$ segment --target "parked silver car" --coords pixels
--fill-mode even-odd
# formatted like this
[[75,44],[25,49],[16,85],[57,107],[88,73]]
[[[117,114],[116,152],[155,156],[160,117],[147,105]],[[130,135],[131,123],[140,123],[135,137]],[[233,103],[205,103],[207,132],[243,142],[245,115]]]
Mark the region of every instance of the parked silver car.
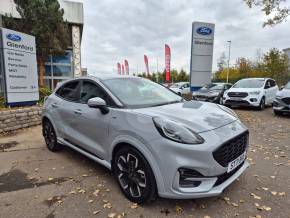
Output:
[[46,99],[43,111],[43,133],[48,149],[54,151],[61,149],[63,145],[70,147],[112,170],[114,175],[126,197],[134,202],[141,203],[153,198],[157,194],[162,197],[179,199],[215,196],[221,194],[223,190],[242,174],[249,164],[246,160],[246,154],[248,146],[248,131],[231,109],[211,103],[195,101],[185,101],[179,96],[161,85],[142,78],[126,76],[119,77],[115,76],[88,77],[70,80],[63,83]]

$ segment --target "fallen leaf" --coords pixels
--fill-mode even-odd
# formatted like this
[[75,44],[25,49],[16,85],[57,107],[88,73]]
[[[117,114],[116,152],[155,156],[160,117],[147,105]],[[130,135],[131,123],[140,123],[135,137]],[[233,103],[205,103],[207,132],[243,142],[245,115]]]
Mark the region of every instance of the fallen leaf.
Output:
[[279,196],[283,196],[287,194],[284,192],[279,192]]
[[183,210],[180,206],[176,205],[175,208],[176,213],[180,214]]
[[99,213],[101,211],[99,210],[95,211],[92,213],[95,215]]
[[93,201],[94,200],[89,200],[88,203],[92,203]]
[[93,194],[93,195],[98,196],[98,195],[100,191],[99,189],[96,189]]
[[231,203],[234,207],[238,207],[239,205],[235,203]]
[[271,191],[272,196],[273,195],[277,195],[277,192],[275,191]]
[[138,204],[136,203],[135,203],[131,205],[131,208],[134,209],[138,208]]
[[48,181],[52,181],[54,179],[52,177],[48,177]]
[[114,213],[109,213],[108,216],[109,218],[113,218],[118,214]]

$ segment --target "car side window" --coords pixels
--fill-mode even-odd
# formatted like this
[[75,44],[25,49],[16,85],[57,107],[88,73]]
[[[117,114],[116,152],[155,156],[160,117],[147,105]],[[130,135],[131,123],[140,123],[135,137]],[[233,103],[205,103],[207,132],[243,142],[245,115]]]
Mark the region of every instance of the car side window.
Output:
[[276,86],[276,82],[274,80],[270,80],[271,87],[275,87]]
[[230,84],[226,84],[225,86],[225,90],[227,90],[231,88],[231,85]]
[[267,80],[266,84],[265,82],[265,87],[263,88],[267,89],[271,87],[270,80]]
[[62,98],[66,100],[71,101],[77,102],[79,100],[80,96],[80,82],[78,81],[73,81],[65,84],[56,91],[56,95],[57,95]]
[[82,86],[80,97],[80,103],[82,103],[87,104],[88,100],[92,98],[97,97],[101,98],[106,101],[107,105],[112,106],[113,104],[111,99],[108,95],[102,88],[95,84],[89,81],[83,81]]

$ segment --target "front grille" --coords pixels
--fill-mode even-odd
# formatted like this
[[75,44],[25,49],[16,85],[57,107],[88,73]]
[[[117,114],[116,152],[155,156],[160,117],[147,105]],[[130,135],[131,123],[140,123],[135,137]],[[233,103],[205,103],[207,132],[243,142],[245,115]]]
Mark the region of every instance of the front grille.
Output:
[[225,104],[227,105],[238,106],[248,106],[251,104],[247,101],[243,100],[238,101],[240,100],[226,100]]
[[244,164],[244,162],[242,163],[235,169],[229,173],[225,173],[219,176],[218,177],[217,181],[215,182],[214,187],[219,185],[226,181],[228,179],[236,173]]
[[228,95],[230,97],[235,97],[244,98],[248,96],[248,93],[244,92],[229,92]]
[[245,132],[234,138],[225,143],[212,153],[214,158],[221,166],[226,167],[228,166],[228,163],[236,159],[237,158],[246,151],[247,146],[248,142],[248,138],[249,134],[248,131]]
[[206,99],[207,97],[208,96],[199,95],[194,96],[199,99]]
[[290,97],[286,97],[288,98],[283,98],[282,100],[285,104],[290,105]]

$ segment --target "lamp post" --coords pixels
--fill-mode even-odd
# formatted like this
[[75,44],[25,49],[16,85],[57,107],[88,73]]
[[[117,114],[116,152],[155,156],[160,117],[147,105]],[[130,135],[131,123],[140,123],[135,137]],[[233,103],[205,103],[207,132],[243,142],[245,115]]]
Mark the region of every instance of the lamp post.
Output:
[[231,48],[231,41],[229,40],[230,41],[226,41],[229,43],[228,48],[229,46],[228,55],[228,59],[227,74],[227,82],[228,84],[229,74],[229,68],[230,62]]

